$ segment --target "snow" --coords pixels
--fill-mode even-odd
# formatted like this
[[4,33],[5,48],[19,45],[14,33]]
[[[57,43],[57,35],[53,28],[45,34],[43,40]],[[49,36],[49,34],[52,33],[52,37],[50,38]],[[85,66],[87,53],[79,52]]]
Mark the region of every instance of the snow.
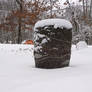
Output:
[[37,48],[36,46],[34,50],[37,51],[41,50],[42,48],[42,46],[37,46]]
[[41,38],[45,37],[45,35],[41,34],[38,33],[37,36],[39,36]]
[[[47,69],[38,69],[34,67],[33,47],[32,45],[11,45],[7,44],[2,45],[1,43],[0,48],[0,92],[92,92],[92,46],[88,46],[88,48],[77,50],[76,49],[74,45],[72,47],[72,52],[71,61],[70,67],[65,68],[53,69],[45,70]],[[27,51],[23,50],[27,48]],[[21,48],[22,50],[19,49]]]
[[80,49],[87,48],[87,43],[85,41],[81,41],[76,44],[76,48],[79,50]]
[[57,28],[57,27],[71,29],[72,28],[72,24],[67,20],[63,19],[46,19],[44,20],[38,21],[35,25],[35,26],[34,30],[37,31],[36,28],[41,27],[47,26],[50,25],[54,25],[55,28]]
[[24,40],[24,42],[23,40],[21,44],[25,44],[27,40]]
[[49,42],[46,40],[48,39],[43,39],[41,43],[42,44]]
[[5,45],[1,44],[0,45],[0,51],[2,54],[6,54],[4,53],[9,54],[22,55],[27,55],[25,56],[32,54],[33,50],[33,47],[35,46],[31,45],[22,45],[24,44],[19,45],[15,44],[17,45],[13,44],[12,45],[8,44],[3,44]]

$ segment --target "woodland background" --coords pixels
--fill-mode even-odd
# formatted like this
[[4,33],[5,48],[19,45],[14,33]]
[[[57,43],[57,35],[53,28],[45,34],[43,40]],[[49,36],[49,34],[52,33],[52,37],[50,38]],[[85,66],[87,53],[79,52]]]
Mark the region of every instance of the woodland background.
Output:
[[25,40],[33,40],[34,26],[36,22],[43,19],[54,18],[60,18],[67,19],[72,23],[73,27],[73,36],[72,43],[75,44],[80,41],[86,41],[88,45],[92,45],[92,0],[78,0],[76,4],[76,2],[71,2],[71,0],[0,0],[0,43],[20,44]]

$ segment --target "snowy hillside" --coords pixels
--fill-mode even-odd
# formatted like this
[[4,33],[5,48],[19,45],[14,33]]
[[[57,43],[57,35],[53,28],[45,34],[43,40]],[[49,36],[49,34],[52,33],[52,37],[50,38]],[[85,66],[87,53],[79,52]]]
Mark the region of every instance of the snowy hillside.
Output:
[[70,67],[57,69],[48,70],[44,69],[38,69],[34,67],[33,49],[33,46],[29,45],[2,45],[1,43],[0,48],[0,92],[92,92],[92,46],[90,46],[87,48],[82,49],[78,50],[75,49],[75,46],[73,46],[72,50],[72,54]]

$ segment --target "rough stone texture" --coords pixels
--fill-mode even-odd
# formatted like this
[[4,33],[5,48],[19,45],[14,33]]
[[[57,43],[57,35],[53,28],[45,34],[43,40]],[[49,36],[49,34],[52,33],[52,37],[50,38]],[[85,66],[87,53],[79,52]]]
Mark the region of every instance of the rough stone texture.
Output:
[[36,28],[37,32],[36,30],[34,34],[35,35],[34,39],[34,43],[35,51],[34,49],[35,63],[36,67],[41,68],[46,68],[48,69],[53,68],[57,68],[69,66],[70,59],[71,53],[71,47],[72,33],[72,29],[62,28],[54,28],[54,25],[48,25],[47,27],[47,25],[43,27]]

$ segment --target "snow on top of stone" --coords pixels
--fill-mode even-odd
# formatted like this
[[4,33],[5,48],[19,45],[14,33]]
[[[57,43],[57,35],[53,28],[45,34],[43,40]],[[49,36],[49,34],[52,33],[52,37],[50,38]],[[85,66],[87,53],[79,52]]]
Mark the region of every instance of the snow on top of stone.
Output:
[[35,28],[33,29],[39,28],[37,27],[42,27],[50,25],[54,25],[54,28],[58,28],[57,27],[71,29],[72,28],[72,24],[67,20],[63,19],[47,19],[39,21],[35,24]]

